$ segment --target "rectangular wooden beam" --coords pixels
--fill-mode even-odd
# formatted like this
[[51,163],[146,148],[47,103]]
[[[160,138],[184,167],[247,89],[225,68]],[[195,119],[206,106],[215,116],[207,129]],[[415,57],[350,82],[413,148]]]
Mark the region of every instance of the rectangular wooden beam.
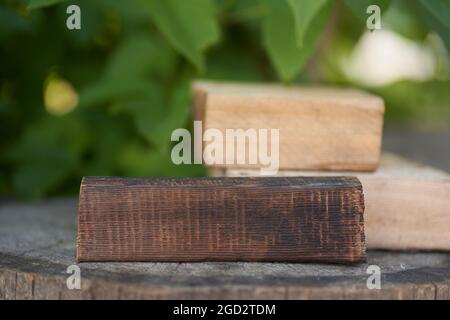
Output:
[[78,261],[284,261],[297,262],[301,261],[343,263],[358,263],[366,260],[363,213],[364,203],[362,188],[358,179],[349,177],[304,177],[149,179],[87,177],[82,180],[79,203],[77,254]]
[[[279,129],[279,168],[287,170],[327,170],[372,171],[378,167],[380,156],[384,109],[384,103],[381,98],[359,90],[323,87],[290,87],[273,84],[250,84],[198,81],[192,86],[195,99],[195,119],[203,121],[203,131],[210,129],[219,129],[225,137],[226,129]],[[210,167],[231,167],[240,168],[263,167],[260,163],[253,165],[248,162],[244,164],[211,164]],[[258,142],[248,139],[247,152],[256,152]]]

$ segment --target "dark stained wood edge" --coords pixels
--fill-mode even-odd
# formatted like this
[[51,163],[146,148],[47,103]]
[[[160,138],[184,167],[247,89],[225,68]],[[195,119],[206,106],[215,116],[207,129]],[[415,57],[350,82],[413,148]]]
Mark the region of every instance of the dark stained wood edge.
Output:
[[358,179],[351,177],[282,177],[250,178],[149,179],[108,177],[85,177],[81,183],[78,222],[77,261],[261,261],[358,263],[366,261],[366,252],[364,230],[364,198],[361,184]]

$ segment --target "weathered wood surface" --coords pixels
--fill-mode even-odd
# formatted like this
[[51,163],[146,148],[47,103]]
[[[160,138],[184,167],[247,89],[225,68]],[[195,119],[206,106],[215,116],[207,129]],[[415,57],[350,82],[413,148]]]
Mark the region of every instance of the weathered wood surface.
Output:
[[77,261],[145,261],[162,262],[235,261],[360,263],[366,260],[364,233],[364,199],[360,181],[353,177],[285,177],[195,178],[185,179],[163,178],[155,179],[104,177],[84,177],[80,187],[77,248]]
[[[450,175],[446,172],[416,163],[395,155],[387,153],[382,155],[380,167],[375,173],[354,173],[360,180],[363,186],[365,201],[365,225],[367,248],[388,249],[450,250]],[[222,171],[216,170],[212,175],[233,177],[240,176],[259,176],[259,170],[228,169]],[[348,175],[348,172],[282,171],[278,171],[280,176],[299,176]]]
[[[274,299],[368,299],[373,298],[396,299],[450,299],[450,253],[411,253],[368,251],[368,263],[352,266],[313,264],[253,263],[214,262],[206,263],[80,263],[81,273],[81,290],[68,290],[66,286],[66,270],[69,265],[76,264],[75,253],[77,199],[58,199],[44,201],[37,204],[0,203],[0,299],[84,299],[175,298]],[[369,265],[378,265],[381,269],[381,290],[369,290],[366,286],[367,275],[366,270]]]
[[[203,130],[212,128],[220,130],[225,137],[225,129],[279,129],[279,164],[281,169],[372,171],[378,167],[381,148],[384,108],[383,99],[359,90],[342,88],[285,86],[274,84],[250,84],[200,81],[193,84],[193,91],[195,99],[195,119],[203,121]],[[248,152],[254,151],[257,160],[257,140],[248,139]],[[264,165],[251,165],[247,160],[246,164],[233,164],[234,167],[259,167]],[[241,148],[237,145],[238,154],[246,154],[245,145]],[[226,167],[222,164],[213,164],[214,167]]]

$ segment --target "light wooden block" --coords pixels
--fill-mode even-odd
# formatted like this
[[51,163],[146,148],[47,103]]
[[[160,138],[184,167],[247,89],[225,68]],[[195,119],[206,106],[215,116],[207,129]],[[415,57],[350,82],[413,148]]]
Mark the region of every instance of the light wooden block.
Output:
[[[358,90],[337,88],[311,87],[289,87],[272,84],[240,84],[200,81],[193,84],[195,103],[195,119],[203,121],[203,129],[215,128],[224,133],[226,129],[279,129],[279,153],[280,169],[372,171],[378,167],[380,156],[384,109],[384,104],[381,98]],[[235,164],[231,167],[251,168],[256,166]],[[219,167],[224,167],[224,165],[213,165]]]
[[[450,250],[450,175],[443,171],[418,164],[392,154],[383,154],[379,170],[373,173],[355,173],[362,183],[365,200],[365,223],[367,248],[387,249]],[[227,169],[216,169],[210,174],[229,176],[259,176],[259,170]],[[327,175],[337,176],[350,174],[343,172],[286,171],[281,171],[277,174],[284,176],[314,176]]]

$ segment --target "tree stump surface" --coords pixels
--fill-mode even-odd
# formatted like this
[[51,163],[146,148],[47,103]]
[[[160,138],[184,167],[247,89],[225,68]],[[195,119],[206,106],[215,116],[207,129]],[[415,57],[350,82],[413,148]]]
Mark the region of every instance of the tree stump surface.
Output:
[[[77,199],[52,199],[34,203],[0,202],[0,299],[189,299],[368,299],[372,298],[391,299],[450,299],[450,252],[414,252],[368,251],[368,263],[351,266],[318,264],[217,262],[202,263],[79,263],[81,274],[81,289],[69,290],[66,283],[69,276],[66,269],[75,262]],[[381,271],[381,289],[367,289],[367,270],[369,265],[378,265]]]

